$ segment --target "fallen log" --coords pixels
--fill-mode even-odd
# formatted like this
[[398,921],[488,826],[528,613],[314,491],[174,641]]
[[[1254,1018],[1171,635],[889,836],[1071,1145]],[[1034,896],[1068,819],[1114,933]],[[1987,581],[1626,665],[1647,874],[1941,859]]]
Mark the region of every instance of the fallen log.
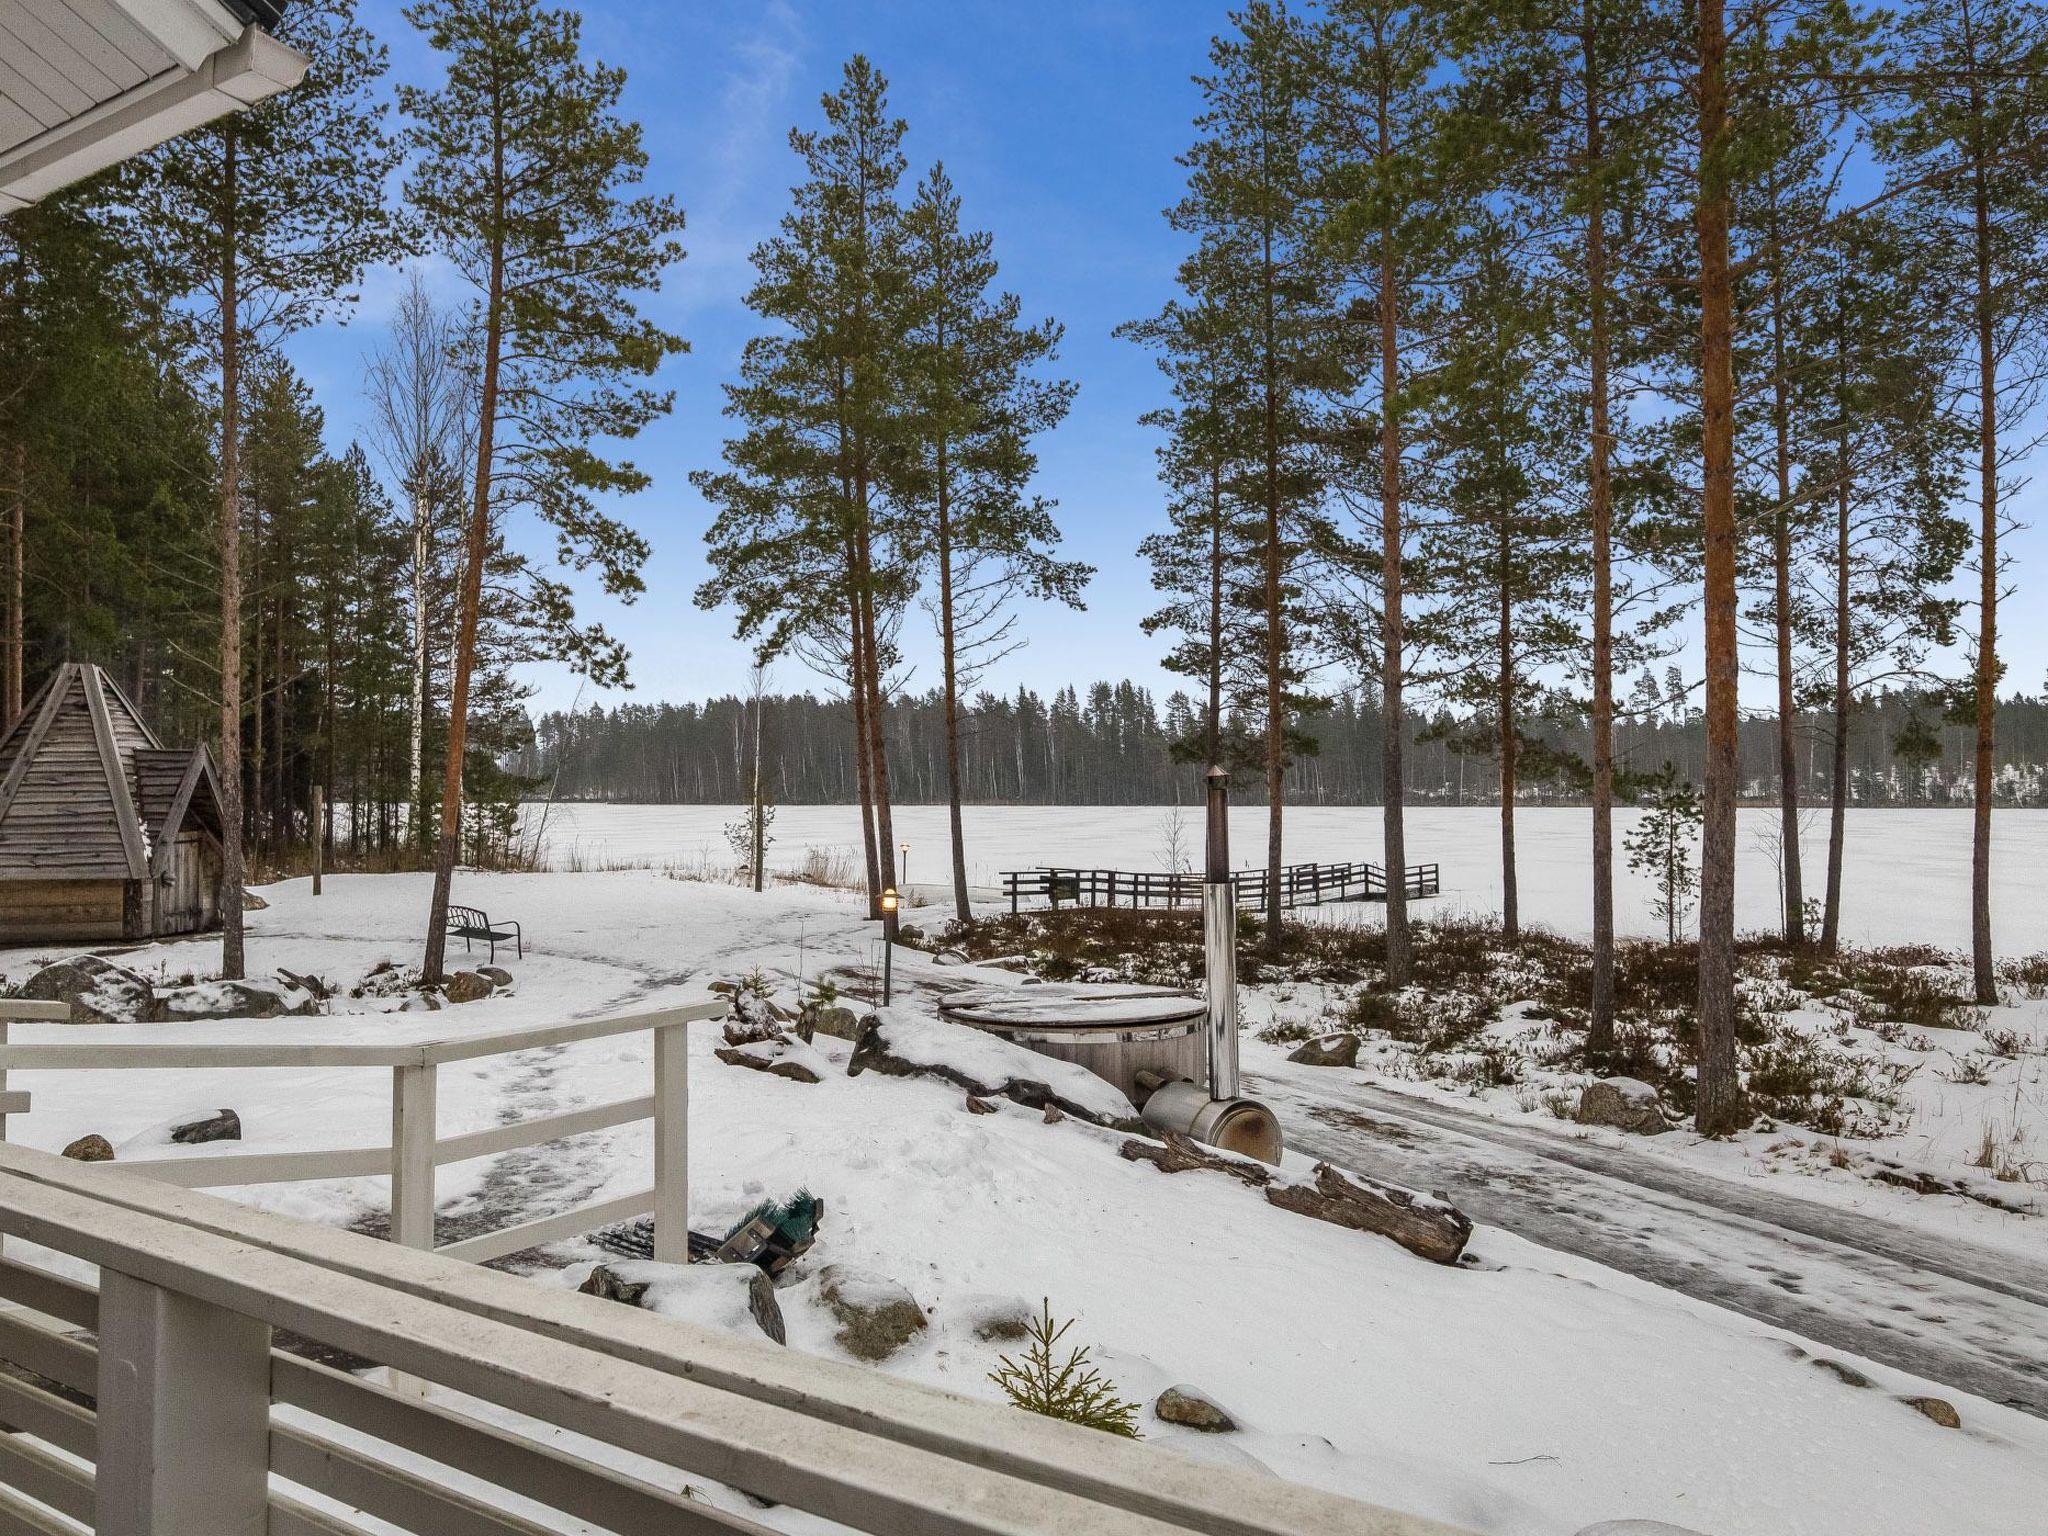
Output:
[[1167,1132],[1163,1141],[1127,1139],[1119,1146],[1119,1155],[1127,1160],[1148,1162],[1164,1172],[1207,1171],[1223,1173],[1255,1187],[1264,1187],[1270,1182],[1271,1171],[1266,1165],[1245,1159],[1223,1156],[1208,1151],[1185,1135],[1177,1132]]
[[1456,1263],[1469,1239],[1473,1224],[1462,1212],[1440,1199],[1318,1163],[1310,1180],[1280,1174],[1258,1162],[1212,1151],[1180,1133],[1169,1132],[1162,1140],[1128,1138],[1120,1144],[1119,1155],[1127,1160],[1148,1163],[1168,1174],[1193,1171],[1221,1173],[1263,1191],[1268,1202],[1284,1210],[1387,1237],[1416,1255],[1446,1265]]
[[1312,1182],[1272,1183],[1266,1187],[1266,1199],[1276,1206],[1342,1226],[1386,1236],[1413,1253],[1442,1265],[1456,1264],[1472,1232],[1472,1222],[1454,1206],[1430,1196],[1340,1170],[1327,1163],[1317,1163]]

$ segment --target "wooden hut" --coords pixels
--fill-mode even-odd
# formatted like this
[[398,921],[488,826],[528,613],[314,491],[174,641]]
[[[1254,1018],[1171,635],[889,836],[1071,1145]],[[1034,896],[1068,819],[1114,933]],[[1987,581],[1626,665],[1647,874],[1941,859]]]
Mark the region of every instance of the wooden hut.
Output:
[[222,820],[220,785],[206,747],[165,748],[115,683],[97,665],[70,663],[60,666],[0,740],[0,944],[137,940],[204,930],[218,923]]

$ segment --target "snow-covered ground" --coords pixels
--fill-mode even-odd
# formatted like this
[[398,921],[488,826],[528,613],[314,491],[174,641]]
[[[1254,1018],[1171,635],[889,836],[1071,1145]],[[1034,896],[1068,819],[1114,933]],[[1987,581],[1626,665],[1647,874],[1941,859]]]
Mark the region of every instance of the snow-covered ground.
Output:
[[[691,1161],[696,1226],[718,1228],[759,1199],[807,1186],[827,1202],[819,1244],[783,1281],[791,1347],[832,1354],[832,1322],[814,1301],[820,1267],[845,1262],[901,1281],[931,1313],[932,1326],[883,1368],[981,1397],[997,1355],[969,1326],[990,1294],[1049,1301],[1133,1400],[1185,1381],[1216,1397],[1247,1427],[1238,1436],[1206,1437],[1144,1418],[1147,1438],[1504,1536],[1566,1536],[1601,1519],[1655,1518],[1716,1536],[1892,1536],[2035,1530],[2048,1503],[2048,1422],[1869,1362],[1798,1344],[1782,1331],[1483,1226],[1467,1266],[1444,1270],[1380,1240],[1278,1211],[1236,1183],[1203,1173],[1168,1176],[1116,1157],[1117,1135],[1006,1104],[993,1114],[967,1114],[960,1091],[935,1082],[833,1072],[811,1085],[720,1064],[709,1027],[692,1044]],[[875,930],[843,894],[793,886],[765,893],[626,872],[460,877],[458,898],[526,924],[531,943],[516,993],[432,1014],[384,1012],[378,1000],[338,1001],[336,1017],[261,1022],[94,1027],[90,1039],[438,1035],[657,1005],[761,968],[787,997],[825,970],[871,962]],[[43,1148],[98,1130],[132,1156],[168,1155],[150,1128],[227,1104],[243,1114],[247,1151],[374,1143],[388,1134],[387,1075],[347,1069],[320,1072],[15,1074],[36,1103],[8,1132]],[[350,984],[381,960],[412,961],[428,897],[423,876],[334,877],[317,900],[301,881],[267,889],[270,908],[252,916],[252,968],[283,966]],[[441,1131],[646,1091],[645,1045],[607,1041],[443,1070]],[[507,1158],[443,1170],[443,1219],[486,1207],[503,1220],[646,1186],[651,1170],[644,1126],[577,1137],[541,1159]],[[235,1197],[338,1223],[374,1214],[385,1198],[377,1180],[233,1190]],[[152,946],[134,960],[172,975],[215,965],[216,942]],[[1943,1429],[1896,1398],[1931,1393],[1955,1403],[1964,1428]],[[936,968],[907,954],[898,973],[913,1008]],[[82,1038],[77,1026],[16,1026],[16,1039]],[[1813,1364],[1824,1353],[1872,1381],[1860,1388]],[[38,954],[0,953],[0,971],[18,981]],[[820,1036],[817,1047],[841,1068],[849,1047]],[[801,852],[790,810],[780,853]],[[1144,813],[1100,813],[1103,833]],[[1022,862],[1079,855],[1073,843]]]
[[[1849,812],[1842,936],[1862,946],[1924,943],[1963,948],[1969,940],[1970,814],[1960,809],[1863,809]],[[970,807],[964,811],[970,881],[992,888],[1002,871],[1049,865],[1165,869],[1172,811],[1164,807]],[[538,831],[545,813],[544,851],[552,867],[724,865],[732,862],[722,829],[743,813],[737,807],[577,804],[528,807],[527,826]],[[1578,936],[1590,927],[1590,815],[1582,808],[1522,807],[1516,816],[1522,919]],[[1410,862],[1440,864],[1444,895],[1432,911],[1496,914],[1500,911],[1500,815],[1495,808],[1423,806],[1406,815]],[[2048,950],[2048,912],[2037,899],[2041,869],[2048,866],[2048,811],[2002,810],[1997,813],[1992,898],[1998,952],[2017,955]],[[1381,812],[1378,808],[1298,806],[1286,811],[1286,858],[1291,862],[1382,859]],[[1771,927],[1779,898],[1773,847],[1779,814],[1770,808],[1739,811],[1737,920],[1744,930]],[[776,808],[771,864],[793,870],[812,849],[834,851],[849,862],[859,851],[856,807],[791,805]],[[908,884],[935,893],[950,876],[945,808],[901,805],[894,810],[897,841],[910,844]],[[1617,923],[1624,934],[1661,937],[1648,883],[1617,857]],[[1232,845],[1240,865],[1263,862],[1266,811],[1245,805],[1232,810]],[[1824,888],[1826,819],[1813,815],[1801,840],[1810,895]],[[1183,856],[1199,861],[1202,816],[1195,807],[1182,812]],[[1617,842],[1637,812],[1617,813]]]

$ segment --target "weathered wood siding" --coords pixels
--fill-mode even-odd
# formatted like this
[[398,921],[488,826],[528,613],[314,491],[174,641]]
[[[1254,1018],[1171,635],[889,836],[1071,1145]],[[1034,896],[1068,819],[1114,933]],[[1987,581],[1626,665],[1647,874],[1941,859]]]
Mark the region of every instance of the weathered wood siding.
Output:
[[197,932],[214,926],[218,920],[219,856],[212,840],[195,831],[177,836],[164,879],[157,884],[159,906],[157,931],[161,936]]
[[0,880],[0,944],[15,945],[43,942],[115,942],[131,936],[126,930],[124,914],[128,907],[128,882],[121,880]]

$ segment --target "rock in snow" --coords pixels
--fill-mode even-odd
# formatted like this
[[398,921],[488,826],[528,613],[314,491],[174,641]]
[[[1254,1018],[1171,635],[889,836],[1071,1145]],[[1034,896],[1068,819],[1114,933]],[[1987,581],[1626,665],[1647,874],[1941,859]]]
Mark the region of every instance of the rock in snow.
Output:
[[111,1161],[115,1158],[113,1148],[106,1138],[96,1133],[90,1133],[71,1142],[61,1151],[64,1157],[85,1162]]
[[813,1048],[794,1038],[778,1035],[773,1038],[736,1046],[717,1047],[714,1053],[718,1059],[730,1065],[746,1067],[805,1083],[820,1083],[830,1064]]
[[319,1001],[309,992],[279,980],[223,980],[157,989],[154,994],[154,1017],[161,1023],[203,1018],[236,1019],[311,1015],[319,1012]]
[[1338,1033],[1309,1039],[1287,1056],[1287,1061],[1309,1065],[1331,1067],[1351,1067],[1355,1065],[1359,1048],[1358,1036],[1348,1033]]
[[820,1272],[818,1296],[840,1325],[835,1341],[858,1359],[877,1362],[892,1356],[928,1325],[923,1310],[908,1290],[879,1273],[834,1263]]
[[989,1294],[962,1297],[949,1310],[956,1309],[966,1317],[976,1338],[986,1343],[1007,1343],[1022,1340],[1039,1315],[1037,1309],[1020,1297]]
[[444,997],[449,1003],[462,1004],[480,1000],[490,996],[494,989],[492,981],[477,971],[471,970],[458,970],[444,979],[441,990]]
[[1960,1417],[1954,1406],[1946,1400],[1930,1396],[1906,1396],[1899,1399],[1903,1404],[1914,1409],[1939,1426],[1949,1429],[1958,1429],[1962,1428]]
[[1576,1118],[1579,1124],[1611,1126],[1633,1133],[1649,1135],[1662,1134],[1668,1130],[1655,1087],[1638,1079],[1617,1077],[1600,1080],[1587,1086],[1582,1092]]
[[852,1077],[869,1068],[891,1076],[934,1075],[982,1098],[1006,1097],[1032,1108],[1054,1107],[1095,1124],[1121,1126],[1137,1122],[1135,1109],[1119,1090],[1084,1067],[1041,1055],[977,1029],[896,1009],[882,1009],[865,1017],[847,1072]]
[[25,999],[69,1002],[72,1023],[133,1022],[149,1017],[151,994],[148,982],[138,974],[97,956],[79,955],[45,967],[27,980],[19,995]]
[[1618,1520],[1599,1523],[1582,1529],[1576,1536],[1703,1536],[1703,1533],[1654,1520]]
[[1238,1423],[1229,1413],[1196,1388],[1184,1384],[1170,1387],[1160,1394],[1153,1406],[1154,1415],[1162,1421],[1208,1433],[1224,1433],[1237,1431]]
[[773,1284],[766,1273],[753,1263],[700,1263],[683,1265],[642,1261],[615,1261],[595,1266],[579,1288],[584,1293],[637,1306],[662,1315],[729,1332],[746,1332],[757,1329],[779,1344],[786,1342],[785,1324]]
[[235,1110],[223,1107],[213,1116],[176,1125],[169,1131],[169,1141],[180,1144],[193,1144],[242,1139],[242,1124]]

